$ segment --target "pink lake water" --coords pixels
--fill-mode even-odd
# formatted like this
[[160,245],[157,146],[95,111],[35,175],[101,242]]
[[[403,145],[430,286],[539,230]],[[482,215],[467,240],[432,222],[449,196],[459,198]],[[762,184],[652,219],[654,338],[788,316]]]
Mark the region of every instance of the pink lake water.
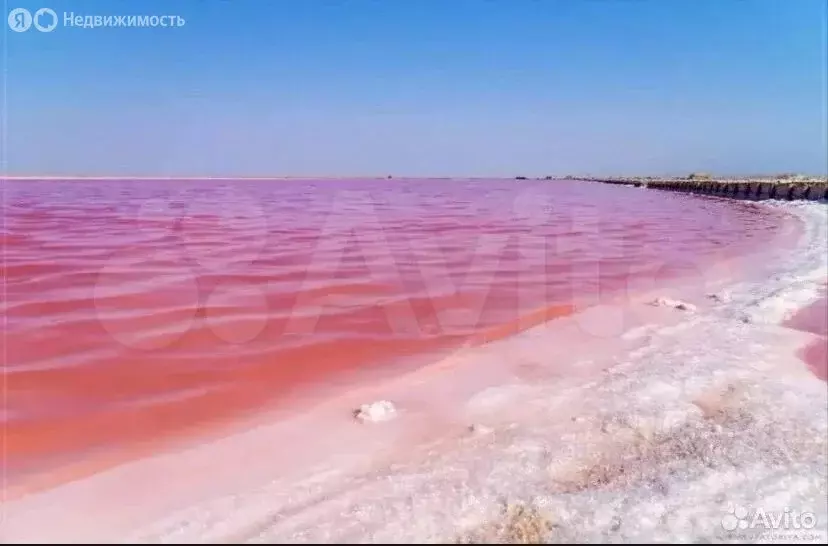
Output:
[[11,480],[82,459],[90,454],[132,450],[294,400],[316,386],[335,384],[355,371],[391,372],[466,343],[482,343],[644,288],[691,279],[703,282],[708,268],[719,261],[762,249],[780,228],[781,216],[753,203],[581,182],[555,181],[393,179],[389,180],[174,180],[4,180],[3,276],[6,280],[3,305],[6,321],[3,352],[6,471]]
[[799,355],[815,375],[824,381],[828,381],[828,296],[823,295],[820,299],[798,312],[787,322],[786,326],[799,330],[815,334],[819,337],[813,341],[799,351]]

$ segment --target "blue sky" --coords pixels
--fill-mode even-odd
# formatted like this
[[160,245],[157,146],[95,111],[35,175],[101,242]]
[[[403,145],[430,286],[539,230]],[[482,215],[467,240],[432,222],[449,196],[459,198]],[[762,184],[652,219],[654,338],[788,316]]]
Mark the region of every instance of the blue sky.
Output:
[[181,15],[187,22],[182,28],[56,28],[52,33],[5,31],[6,140],[4,150],[5,169],[10,175],[233,176],[302,175],[501,176],[577,173],[674,174],[697,170],[730,173],[795,171],[825,173],[828,168],[826,132],[826,0],[205,0],[199,1],[7,0],[5,14],[15,7],[51,7],[60,15]]

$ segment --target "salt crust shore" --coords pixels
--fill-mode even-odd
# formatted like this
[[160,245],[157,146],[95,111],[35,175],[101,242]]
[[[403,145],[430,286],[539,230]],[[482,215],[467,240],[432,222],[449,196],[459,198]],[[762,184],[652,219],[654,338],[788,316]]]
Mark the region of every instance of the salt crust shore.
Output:
[[[793,311],[814,301],[827,276],[828,207],[817,203],[768,203],[802,220],[799,244],[776,245],[774,260],[758,260],[750,280],[718,277],[665,292],[639,294],[635,299],[550,323],[486,346],[461,350],[442,361],[399,378],[362,386],[288,420],[268,422],[215,441],[127,464],[72,483],[3,504],[2,542],[125,542],[362,542],[627,541],[826,542],[827,534],[828,396],[825,383],[814,377],[794,353],[815,336],[779,326]],[[758,529],[727,531],[721,521],[738,506],[751,510],[812,512],[817,520],[814,529],[780,530],[777,537]],[[350,413],[364,402],[391,399],[399,411],[395,419],[380,423],[359,423]],[[654,297],[674,298],[696,305],[696,312],[649,305]]]

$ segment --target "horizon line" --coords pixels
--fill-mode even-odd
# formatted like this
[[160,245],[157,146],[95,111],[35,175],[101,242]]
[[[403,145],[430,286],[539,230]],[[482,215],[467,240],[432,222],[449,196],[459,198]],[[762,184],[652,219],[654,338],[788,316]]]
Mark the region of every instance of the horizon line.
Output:
[[[394,179],[513,179],[522,176],[469,176],[457,175],[429,176],[407,175],[285,175],[259,176],[129,176],[119,175],[115,176],[49,175],[45,176],[27,175],[22,176],[10,175],[0,175],[0,179],[9,180],[304,180],[308,179],[319,180],[381,179],[383,180]],[[528,178],[542,178],[549,176],[554,179],[563,179],[568,177],[545,175],[537,177],[524,177]],[[589,176],[587,175],[571,175],[575,176]]]
[[[250,176],[200,176],[196,175],[174,176],[122,175],[4,175],[0,174],[0,180],[19,181],[54,180],[119,180],[168,180],[175,181],[198,180],[217,180],[221,181],[238,180],[343,180],[366,179],[389,180],[400,179],[439,180],[452,180],[456,179],[477,180],[559,180],[593,178],[599,179],[650,178],[686,178],[690,174],[591,174],[569,173],[565,175],[504,175],[500,176],[490,175],[434,175],[430,176],[410,175],[284,175]],[[704,171],[705,175],[713,179],[720,178],[726,179],[743,178],[777,178],[781,174],[718,174]],[[828,174],[798,173],[787,173],[808,178],[825,178]]]

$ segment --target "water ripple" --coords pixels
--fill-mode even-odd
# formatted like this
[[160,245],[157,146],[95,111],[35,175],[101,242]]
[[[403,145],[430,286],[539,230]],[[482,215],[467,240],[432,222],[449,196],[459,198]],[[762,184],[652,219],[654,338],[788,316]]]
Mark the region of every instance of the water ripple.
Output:
[[762,244],[778,228],[778,219],[750,204],[587,183],[498,181],[402,180],[181,182],[112,180],[108,181],[5,181],[5,229],[1,234],[8,301],[2,302],[8,328],[6,337],[8,404],[2,415],[7,423],[7,466],[10,473],[52,456],[134,441],[270,403],[298,385],[329,380],[346,370],[393,365],[394,360],[514,332],[516,327],[555,316],[580,294],[617,293],[657,270],[662,278],[695,274],[727,254],[744,253]]

